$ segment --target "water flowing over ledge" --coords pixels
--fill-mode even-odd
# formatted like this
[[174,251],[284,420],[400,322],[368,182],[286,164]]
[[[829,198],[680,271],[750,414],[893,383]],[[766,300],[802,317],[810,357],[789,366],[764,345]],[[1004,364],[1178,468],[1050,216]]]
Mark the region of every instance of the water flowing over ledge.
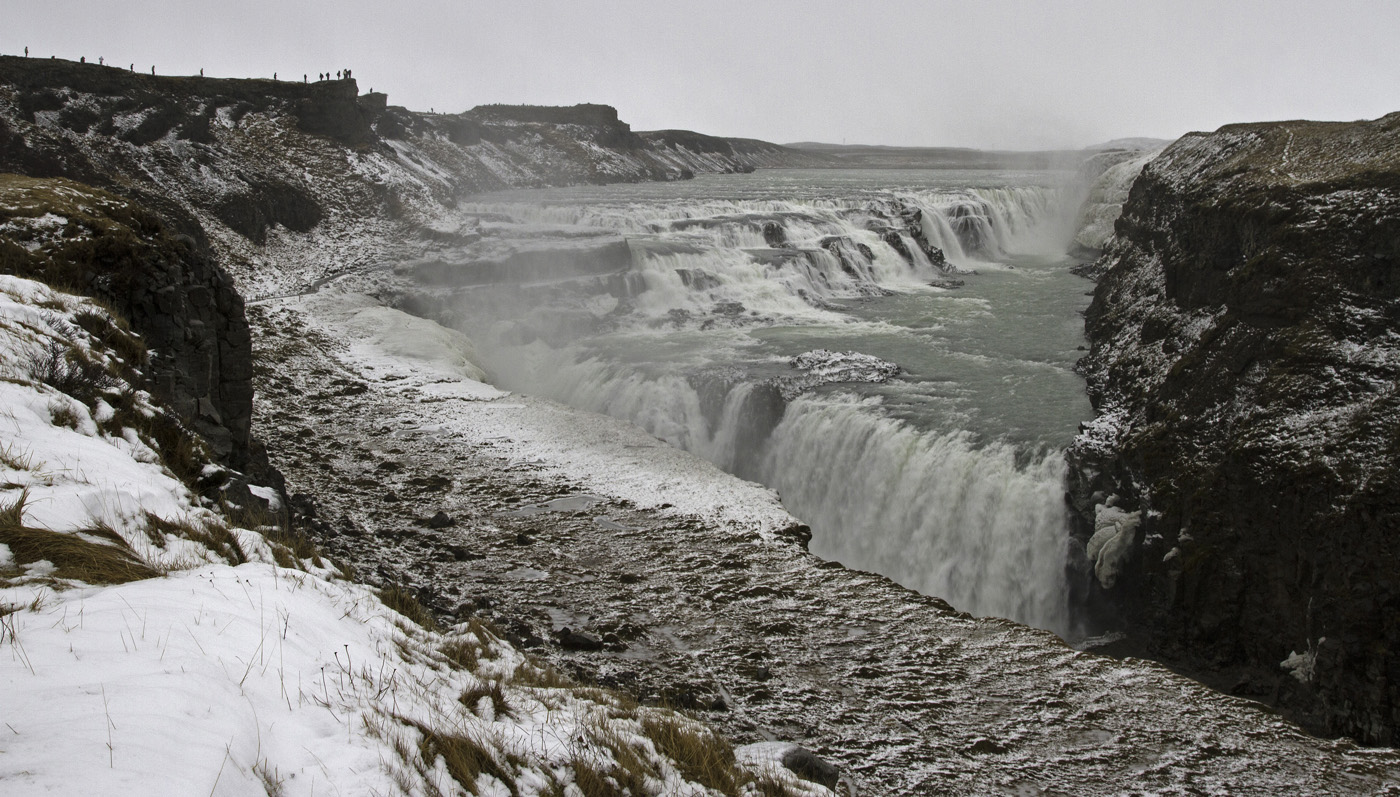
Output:
[[[873,570],[976,614],[1002,616],[1068,634],[1063,460],[1057,452],[1085,416],[1080,383],[1070,373],[1083,285],[1065,274],[1063,255],[1073,237],[1082,190],[1069,183],[1022,184],[1023,175],[998,176],[992,185],[927,185],[888,190],[875,184],[814,191],[799,173],[796,186],[755,187],[756,176],[665,187],[614,187],[496,195],[462,206],[477,243],[465,254],[399,268],[440,285],[436,313],[471,333],[494,380],[501,386],[631,421],[659,439],[779,491],[788,509],[813,527],[812,551],[850,566]],[[907,372],[853,384],[834,378],[803,383],[792,357],[821,347],[875,357]],[[1051,391],[1048,414],[1034,408],[1038,390]],[[1037,306],[1046,285],[1056,297],[1052,307]],[[487,280],[466,274],[516,275]]]

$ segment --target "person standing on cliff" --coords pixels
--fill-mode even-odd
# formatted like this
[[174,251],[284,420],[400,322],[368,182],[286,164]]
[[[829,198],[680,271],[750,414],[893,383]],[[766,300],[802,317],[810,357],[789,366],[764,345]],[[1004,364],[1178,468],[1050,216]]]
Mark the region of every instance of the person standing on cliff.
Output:
[[25,58],[29,58],[29,48],[26,46],[24,49],[24,54]]

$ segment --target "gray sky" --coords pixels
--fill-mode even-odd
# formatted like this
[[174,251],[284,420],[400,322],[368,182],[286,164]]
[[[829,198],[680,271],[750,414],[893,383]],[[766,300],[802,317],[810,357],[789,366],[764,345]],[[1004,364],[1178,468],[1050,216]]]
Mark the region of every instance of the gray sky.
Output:
[[676,128],[770,140],[1000,148],[1079,146],[1123,136],[1171,137],[1236,121],[1373,118],[1400,109],[1400,2],[1079,0],[928,0],[776,0],[665,2],[402,0],[397,2],[237,0],[0,0],[0,53],[97,59],[166,74],[294,77],[351,67],[361,88],[388,92],[392,104],[454,113],[482,103],[611,104],[637,130]]

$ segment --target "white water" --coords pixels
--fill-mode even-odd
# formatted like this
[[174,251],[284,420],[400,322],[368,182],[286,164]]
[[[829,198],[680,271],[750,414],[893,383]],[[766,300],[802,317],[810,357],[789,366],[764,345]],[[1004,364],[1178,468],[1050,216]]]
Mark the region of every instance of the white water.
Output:
[[1050,629],[1064,629],[1067,619],[1062,577],[1066,545],[1063,497],[1063,458],[1057,453],[1037,457],[1028,465],[1018,465],[1015,447],[1000,443],[979,447],[972,444],[967,433],[930,433],[875,414],[851,411],[849,395],[831,399],[803,398],[789,406],[764,461],[765,482],[777,489],[785,504],[805,517],[821,517],[823,525],[841,529],[842,533],[815,536],[810,550],[821,556],[879,572],[919,592],[948,598],[956,605]]
[[[867,179],[832,190],[807,175],[767,177],[763,173],[681,185],[576,189],[489,197],[465,210],[498,221],[482,225],[496,240],[586,240],[589,235],[622,233],[632,248],[625,289],[578,277],[511,291],[516,306],[492,326],[481,318],[505,307],[503,295],[481,288],[461,296],[465,314],[498,384],[633,421],[659,438],[775,488],[790,511],[813,527],[813,552],[853,567],[875,571],[976,614],[1005,616],[1052,630],[1065,631],[1063,462],[1058,452],[1088,413],[1080,382],[1070,373],[1084,288],[1057,257],[1073,237],[1073,192],[1060,185],[1018,185],[1012,175],[993,185],[911,185],[886,190]],[[900,364],[908,373],[892,384],[824,386],[784,406],[764,381],[792,375],[786,358],[816,347],[862,351]],[[980,270],[955,292],[926,287],[943,273],[920,252],[915,228],[956,267]],[[769,247],[763,225],[780,226],[786,246]],[[891,224],[909,258],[891,245]]]

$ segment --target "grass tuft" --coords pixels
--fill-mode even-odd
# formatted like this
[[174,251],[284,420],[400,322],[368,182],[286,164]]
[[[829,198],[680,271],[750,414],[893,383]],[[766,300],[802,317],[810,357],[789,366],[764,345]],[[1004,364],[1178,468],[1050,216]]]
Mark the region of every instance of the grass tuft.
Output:
[[165,537],[169,535],[197,542],[215,553],[231,565],[238,565],[248,562],[248,557],[235,536],[228,527],[215,522],[197,523],[189,519],[167,520],[147,511],[145,515],[145,533],[159,547],[163,547]]
[[648,779],[659,779],[660,775],[641,753],[615,732],[603,726],[592,726],[585,730],[586,738],[595,745],[607,749],[616,765],[606,770],[600,770],[577,752],[571,757],[570,766],[573,771],[576,786],[588,797],[613,797],[618,794],[643,795],[651,793],[647,786]]
[[83,310],[72,317],[73,323],[86,332],[96,341],[116,354],[130,368],[141,368],[148,364],[149,357],[148,350],[140,337],[131,331],[128,323],[114,311],[110,311],[110,315],[90,310]]
[[477,779],[483,774],[491,776],[506,786],[513,797],[518,797],[519,793],[515,785],[515,778],[509,775],[501,764],[478,742],[464,735],[440,734],[420,724],[407,721],[423,735],[418,749],[422,761],[430,767],[438,758],[442,759],[449,775],[466,790],[473,794],[478,794]]
[[512,676],[512,682],[525,686],[546,689],[572,688],[578,686],[572,679],[545,663],[537,661],[528,660],[518,665]]
[[478,663],[478,655],[477,646],[465,638],[456,638],[443,643],[439,649],[451,664],[458,669],[474,672]]
[[421,604],[409,588],[396,584],[391,584],[377,591],[378,595],[385,606],[393,610],[418,625],[429,631],[437,630],[437,622],[431,612]]
[[660,753],[675,762],[680,773],[686,779],[733,797],[737,797],[744,785],[753,778],[737,767],[733,748],[726,740],[675,714],[668,716],[649,716],[642,719],[643,732],[655,745]]
[[[139,561],[129,550],[114,544],[93,542],[75,533],[63,533],[31,528],[8,522],[11,518],[8,514],[0,523],[0,543],[8,547],[16,563],[22,565],[46,560],[55,566],[55,577],[77,580],[90,584],[116,584],[156,577],[162,573]],[[100,526],[89,529],[82,529],[80,533],[103,538],[119,537],[109,529]]]
[[513,711],[505,696],[500,682],[492,681],[489,685],[483,684],[465,691],[458,699],[464,706],[475,713],[482,699],[489,699],[491,704],[494,718],[509,717],[513,716]]
[[24,510],[29,498],[29,491],[27,487],[22,489],[14,501],[7,503],[0,503],[0,529],[18,528],[23,525]]
[[55,426],[65,427],[76,431],[80,428],[82,419],[71,404],[59,401],[55,401],[48,406],[51,422]]
[[279,524],[258,526],[269,543],[279,566],[304,570],[303,560],[311,560],[316,567],[323,567],[323,560],[318,547],[304,533],[287,528]]
[[52,341],[45,349],[31,357],[26,369],[30,378],[47,385],[89,406],[93,406],[97,399],[120,384],[118,379],[109,372],[103,364],[89,360],[80,350],[56,341]]
[[17,471],[27,471],[33,468],[33,458],[30,452],[19,452],[15,443],[11,442],[0,446],[0,464],[9,469]]

